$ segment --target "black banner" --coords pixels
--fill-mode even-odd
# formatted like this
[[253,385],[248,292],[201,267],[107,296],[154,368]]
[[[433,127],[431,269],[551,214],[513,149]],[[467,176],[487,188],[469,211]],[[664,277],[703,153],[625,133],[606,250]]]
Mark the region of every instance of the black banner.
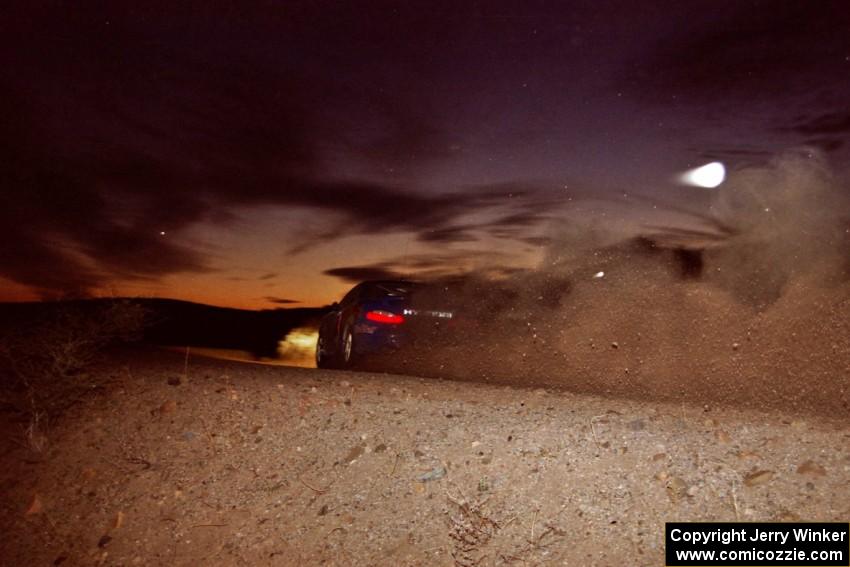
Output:
[[850,526],[846,523],[692,523],[678,522],[666,524],[665,533],[666,565],[670,567],[679,566],[695,567],[702,566],[850,566]]

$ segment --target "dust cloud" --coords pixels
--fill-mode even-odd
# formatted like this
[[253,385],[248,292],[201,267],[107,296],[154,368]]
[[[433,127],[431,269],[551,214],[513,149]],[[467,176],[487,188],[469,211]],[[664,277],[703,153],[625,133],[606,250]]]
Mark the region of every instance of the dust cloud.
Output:
[[844,415],[850,407],[850,282],[848,275],[850,217],[846,191],[819,156],[807,150],[785,154],[766,166],[737,171],[715,192],[706,212],[695,217],[694,228],[653,229],[589,215],[553,230],[553,243],[539,269],[498,282],[472,277],[439,286],[464,312],[461,331],[463,340],[431,349],[418,363],[427,365],[431,374],[456,378],[561,388],[607,395],[710,404],[718,403]]
[[310,326],[293,328],[279,343],[277,353],[277,360],[287,365],[312,368],[315,367],[315,356],[316,344],[318,337],[318,332],[317,328]]

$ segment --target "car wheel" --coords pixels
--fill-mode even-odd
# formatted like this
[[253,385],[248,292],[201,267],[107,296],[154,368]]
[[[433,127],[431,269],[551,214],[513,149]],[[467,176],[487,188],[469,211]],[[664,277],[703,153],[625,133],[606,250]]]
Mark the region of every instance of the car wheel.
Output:
[[351,326],[347,326],[342,334],[339,349],[339,358],[340,366],[348,368],[353,366],[356,358],[354,350],[354,338]]
[[321,368],[328,369],[336,367],[336,357],[327,351],[327,340],[320,334],[317,341],[315,359],[317,368]]

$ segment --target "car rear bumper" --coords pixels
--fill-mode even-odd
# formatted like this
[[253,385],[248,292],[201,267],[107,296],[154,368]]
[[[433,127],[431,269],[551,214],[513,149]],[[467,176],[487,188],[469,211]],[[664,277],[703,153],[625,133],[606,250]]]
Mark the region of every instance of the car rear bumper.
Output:
[[406,332],[390,328],[382,328],[374,325],[360,324],[354,328],[354,338],[355,352],[362,355],[367,354],[376,354],[394,351],[407,345],[409,341],[408,335]]
[[377,326],[365,324],[358,324],[354,330],[355,353],[364,355],[390,353],[403,349],[419,349],[428,350],[443,344],[450,344],[458,340],[458,335],[455,330],[444,326],[426,325],[394,326]]

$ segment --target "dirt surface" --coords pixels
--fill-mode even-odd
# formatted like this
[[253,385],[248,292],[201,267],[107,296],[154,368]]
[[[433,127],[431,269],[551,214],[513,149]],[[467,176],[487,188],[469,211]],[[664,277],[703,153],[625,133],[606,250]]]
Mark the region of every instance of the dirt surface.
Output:
[[2,443],[0,563],[7,565],[582,565],[662,565],[664,521],[804,520],[846,521],[850,514],[850,424],[848,420],[681,403],[629,401],[552,391],[387,375],[274,367],[192,358],[185,377],[182,356],[167,351],[141,351],[110,356],[91,372],[91,380],[104,385],[53,425],[47,449],[40,454],[24,447],[23,424],[13,423]]

